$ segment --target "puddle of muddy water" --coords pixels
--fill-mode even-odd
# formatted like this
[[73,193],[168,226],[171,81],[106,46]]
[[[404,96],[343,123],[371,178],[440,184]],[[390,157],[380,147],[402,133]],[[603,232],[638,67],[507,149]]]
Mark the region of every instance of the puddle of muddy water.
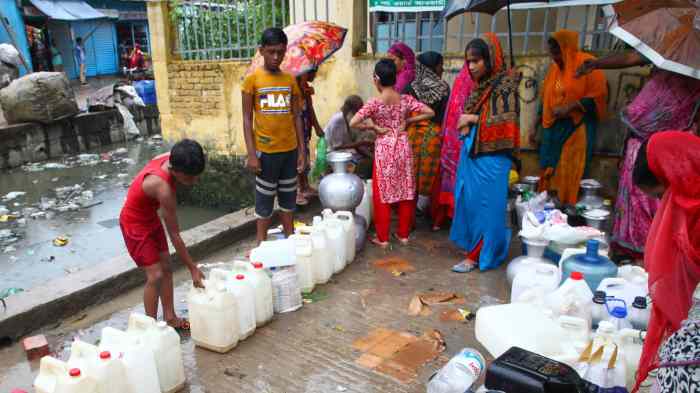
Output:
[[[101,155],[119,148],[126,148],[126,152],[118,159],[66,168],[48,169],[34,172],[18,168],[11,171],[0,172],[0,198],[16,190],[27,193],[7,202],[0,199],[0,206],[5,206],[10,213],[19,212],[51,199],[57,199],[56,188],[82,185],[82,190],[92,191],[92,199],[86,204],[92,207],[61,213],[50,212],[47,218],[27,218],[25,226],[16,220],[0,223],[0,275],[3,279],[0,285],[0,292],[6,288],[18,288],[29,289],[54,279],[111,259],[126,252],[118,223],[118,216],[126,196],[127,186],[133,177],[152,157],[167,151],[168,147],[143,141],[122,145],[113,145],[106,149],[89,153]],[[180,206],[178,213],[181,227],[184,231],[228,213],[222,210]],[[70,241],[63,247],[54,247],[53,240],[59,236],[66,236]],[[16,242],[1,235],[8,235],[8,230],[12,231],[10,237],[19,237]],[[60,167],[63,161],[57,161],[55,167]],[[46,163],[39,163],[39,167],[44,168]]]

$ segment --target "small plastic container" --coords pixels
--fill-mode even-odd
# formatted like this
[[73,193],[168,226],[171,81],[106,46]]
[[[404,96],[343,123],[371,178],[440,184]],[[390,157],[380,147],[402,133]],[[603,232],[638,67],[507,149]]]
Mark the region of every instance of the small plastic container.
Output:
[[633,302],[629,317],[629,319],[634,329],[646,331],[648,327],[650,316],[650,309],[648,306],[646,297],[636,297]]
[[592,301],[591,317],[592,321],[592,326],[594,329],[597,328],[599,323],[607,318],[608,314],[605,304],[606,302],[606,293],[603,291],[595,291]]
[[633,327],[631,323],[628,319],[627,305],[624,300],[618,299],[612,299],[608,298],[606,301],[606,306],[608,311],[609,317],[605,320],[608,322],[618,331],[625,329],[632,329]]

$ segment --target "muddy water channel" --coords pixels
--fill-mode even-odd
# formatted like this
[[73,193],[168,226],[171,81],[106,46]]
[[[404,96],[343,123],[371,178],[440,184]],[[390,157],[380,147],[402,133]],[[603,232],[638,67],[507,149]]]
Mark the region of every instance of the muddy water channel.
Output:
[[[126,195],[128,185],[135,174],[153,157],[168,150],[157,138],[123,145],[113,145],[106,149],[57,161],[38,163],[0,173],[0,298],[17,289],[26,290],[39,285],[43,285],[58,277],[89,268],[96,264],[108,262],[111,258],[126,252],[119,228],[118,217]],[[220,210],[181,206],[179,210],[180,223],[183,230],[205,223],[226,213]]]

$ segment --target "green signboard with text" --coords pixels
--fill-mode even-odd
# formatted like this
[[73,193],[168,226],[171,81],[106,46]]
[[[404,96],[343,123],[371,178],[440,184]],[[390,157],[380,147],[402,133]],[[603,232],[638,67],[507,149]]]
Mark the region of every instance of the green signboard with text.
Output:
[[402,12],[441,11],[444,9],[446,0],[369,0],[370,11]]

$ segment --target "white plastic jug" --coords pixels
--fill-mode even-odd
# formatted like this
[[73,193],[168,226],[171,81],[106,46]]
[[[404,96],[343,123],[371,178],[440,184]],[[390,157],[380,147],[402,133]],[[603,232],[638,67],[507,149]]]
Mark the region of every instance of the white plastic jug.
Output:
[[624,353],[627,370],[627,386],[630,390],[634,384],[639,365],[640,360],[643,347],[643,341],[645,337],[645,333],[643,331],[631,329],[623,329],[617,333],[617,343]]
[[541,288],[545,296],[557,289],[561,281],[560,272],[557,266],[545,263],[536,263],[531,266],[520,271],[516,276],[513,282],[511,293],[511,302],[517,302],[525,291],[536,288]]
[[556,290],[546,297],[546,306],[557,316],[566,315],[580,318],[586,320],[589,326],[591,326],[592,314],[592,304],[593,294],[585,281],[582,273],[578,272],[572,272],[570,277]]
[[297,275],[293,267],[287,267],[285,268],[276,268],[272,273],[273,300],[274,306],[275,313],[285,313],[295,311],[302,307],[302,298]]
[[296,258],[296,272],[298,276],[301,291],[305,293],[309,293],[313,291],[315,285],[313,269],[314,262],[313,253],[313,243],[310,235],[296,234],[289,237],[295,242]]
[[251,251],[249,262],[262,262],[265,268],[288,266],[293,266],[295,263],[295,250],[293,241],[289,239],[281,239],[283,240],[264,241],[256,248]]
[[646,297],[648,294],[647,283],[647,279],[636,275],[628,275],[630,280],[620,277],[614,277],[603,279],[596,290],[606,292],[606,297],[615,297],[613,298],[624,300],[627,305],[631,305],[636,297]]
[[255,293],[251,283],[244,274],[234,274],[221,269],[214,268],[211,272],[212,277],[213,275],[217,280],[224,281],[228,291],[234,294],[237,304],[239,323],[239,340],[244,340],[251,336],[254,332],[256,327]]
[[629,315],[629,319],[634,329],[647,331],[650,318],[650,308],[645,297],[636,297],[630,309]]
[[372,196],[370,188],[371,186],[370,180],[368,180],[365,186],[365,191],[362,198],[361,202],[355,210],[355,214],[362,216],[365,220],[365,229],[367,230],[371,224],[372,215],[371,204],[371,200]]
[[[347,262],[346,253],[346,233],[342,222],[331,215],[323,219],[323,226],[325,227],[328,238],[332,256],[334,257],[334,267],[333,272],[336,274],[342,271],[345,267]],[[315,227],[317,222],[314,218],[314,225]]]
[[470,348],[465,348],[458,353],[441,369],[438,372],[428,384],[427,393],[463,393],[469,391],[472,386],[480,377],[486,367],[486,363],[484,358],[477,350]]
[[44,356],[40,362],[40,369],[39,374],[34,382],[34,387],[37,393],[98,393],[97,384],[94,378],[88,375],[78,368],[71,368],[64,362],[50,356]]
[[155,322],[157,320],[142,314],[134,313],[130,315],[127,333],[143,337],[143,344],[152,350],[155,358],[162,393],[173,393],[179,391],[185,384],[185,377],[184,366],[179,334],[164,321]]
[[345,230],[346,236],[346,260],[347,264],[351,263],[354,261],[356,254],[356,236],[355,221],[353,213],[346,211],[337,211],[334,216],[341,221]]
[[561,343],[565,341],[566,333],[556,320],[551,319],[543,309],[534,305],[525,303],[507,304],[483,307],[476,312],[475,333],[477,339],[494,358],[500,356],[513,346],[517,346],[526,350],[550,357],[561,353]]
[[314,284],[326,284],[331,277],[334,269],[333,261],[329,252],[328,246],[328,242],[325,230],[321,224],[319,227],[307,226],[297,228],[297,234],[309,235],[311,238],[313,250],[312,267]]
[[109,351],[113,354],[118,354],[123,361],[126,371],[127,376],[126,380],[133,392],[144,393],[160,393],[161,389],[155,357],[153,351],[145,342],[145,336],[137,336],[109,327],[105,327],[102,331],[102,333],[99,349]]
[[240,325],[238,318],[238,308],[235,296],[226,289],[225,283],[211,279],[205,282],[205,289],[192,287],[188,295],[188,306],[190,321],[190,333],[193,341],[197,346],[221,353],[225,353],[234,348],[238,344]]
[[265,272],[263,263],[258,262],[247,265],[247,275],[253,287],[255,294],[255,301],[256,323],[258,327],[265,325],[272,319],[274,314],[273,307],[273,293],[271,280],[267,273]]

